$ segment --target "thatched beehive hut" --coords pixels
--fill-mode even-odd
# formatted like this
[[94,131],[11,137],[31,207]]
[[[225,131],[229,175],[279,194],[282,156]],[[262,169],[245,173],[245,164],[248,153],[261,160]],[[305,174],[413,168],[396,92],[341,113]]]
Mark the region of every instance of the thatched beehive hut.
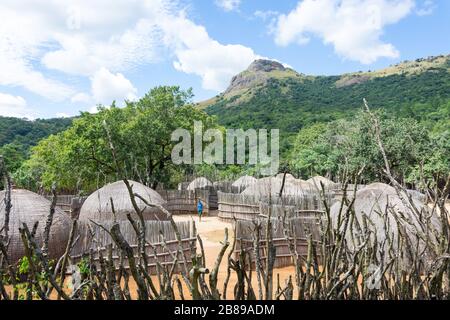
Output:
[[[293,181],[291,180],[296,180],[296,179],[292,174],[288,173],[286,173],[286,179],[285,177],[286,182],[288,180]],[[280,179],[284,179],[283,178],[285,174],[284,173],[280,173],[276,175],[276,178]]]
[[335,186],[335,183],[331,180],[321,176],[315,176],[305,181],[311,184],[313,186],[320,189],[321,187],[321,183],[323,184],[326,189],[327,189],[331,188]]
[[[14,263],[24,256],[24,248],[19,230],[22,226],[24,222],[29,227],[27,228],[32,229],[36,221],[39,223],[36,235],[36,240],[38,245],[42,245],[44,231],[46,223],[50,210],[51,202],[44,197],[30,191],[21,189],[15,189],[11,191],[11,201],[12,207],[10,213],[9,229],[10,243],[8,250],[10,262]],[[56,259],[63,255],[67,244],[71,227],[71,219],[61,210],[56,207],[50,232],[48,254],[49,258]],[[4,200],[6,195],[6,191],[0,191],[0,229],[4,228],[5,208]]]
[[257,181],[257,179],[252,176],[251,176],[246,175],[239,178],[233,182],[232,186],[236,188],[241,192],[247,188],[248,187],[256,183]]
[[[366,190],[380,190],[387,194],[396,195],[397,193],[394,187],[391,186],[380,182],[376,182],[368,185],[363,188]],[[415,190],[407,190],[408,195],[417,200],[418,201],[423,202],[426,200],[426,196],[420,192]]]
[[[284,180],[276,177],[267,177],[256,180],[258,181],[244,190],[241,194],[245,195],[249,195],[262,197],[275,196],[279,195],[283,181]],[[311,191],[311,186],[304,184],[302,185],[295,180],[297,179],[286,179],[283,189],[283,195],[288,196],[301,196]]]
[[204,189],[202,188],[212,187],[213,185],[214,184],[204,177],[199,177],[195,179],[188,185],[187,190]]
[[[80,211],[79,220],[87,222],[91,220],[98,222],[105,221],[110,221],[114,219],[110,201],[111,197],[113,201],[117,220],[127,220],[127,213],[130,213],[135,219],[137,216],[134,207],[133,207],[129,193],[124,182],[121,180],[107,185],[92,193],[85,201]],[[130,180],[129,182],[133,189],[133,193],[138,194],[152,204],[156,204],[163,205],[165,202],[158,192],[140,183]],[[136,197],[136,202],[139,208],[144,211],[143,213],[145,220],[167,220],[165,214],[158,209],[153,207],[149,207],[140,199]]]
[[[355,217],[362,231],[357,228],[353,228],[353,238],[361,237],[361,233],[371,232],[370,240],[377,243],[380,251],[385,253],[384,258],[385,262],[392,258],[389,255],[393,253],[387,250],[390,242],[393,244],[394,252],[400,242],[404,245],[410,242],[409,248],[413,251],[417,249],[417,232],[421,229],[419,221],[429,214],[427,205],[414,197],[412,197],[413,204],[420,211],[419,215],[408,205],[400,198],[393,187],[380,183],[375,183],[364,188],[356,192],[354,205]],[[335,229],[338,223],[341,201],[337,201],[330,209],[331,218]],[[431,224],[436,230],[440,230],[438,217],[436,215],[431,217]],[[352,231],[347,229],[346,237],[348,245],[353,249]],[[401,252],[405,266],[411,258],[407,256],[409,251],[402,248]],[[344,204],[341,219],[347,208]],[[419,251],[424,246],[419,245]]]
[[301,179],[293,179],[295,180],[290,180],[289,182],[294,185],[298,188],[309,191],[309,192],[316,191],[315,187],[309,182],[306,181]]

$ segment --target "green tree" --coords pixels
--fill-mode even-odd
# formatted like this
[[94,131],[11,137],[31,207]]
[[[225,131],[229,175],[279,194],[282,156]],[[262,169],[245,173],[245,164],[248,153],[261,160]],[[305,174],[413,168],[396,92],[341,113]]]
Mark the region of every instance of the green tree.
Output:
[[7,168],[9,172],[14,172],[19,168],[26,157],[26,150],[25,152],[26,147],[19,143],[14,142],[2,146],[0,149],[0,154],[4,157]]
[[32,151],[31,157],[22,167],[21,174],[25,181],[20,182],[27,184],[26,179],[32,175],[47,189],[55,180],[60,188],[75,191],[90,191],[108,182],[122,178],[117,175],[117,170],[110,148],[106,128],[107,128],[116,151],[116,157],[121,169],[128,178],[137,180],[154,188],[159,183],[174,183],[171,179],[180,168],[173,165],[171,161],[172,146],[177,142],[171,142],[171,133],[179,127],[192,131],[194,120],[202,121],[205,129],[217,126],[214,118],[193,107],[191,90],[184,91],[177,87],[162,86],[154,88],[137,102],[127,102],[125,108],[117,108],[114,103],[108,108],[100,106],[97,114],[83,113],[68,130],[42,140]]
[[[367,114],[360,112],[351,120],[339,120],[332,122],[325,127],[311,127],[301,130],[295,139],[296,143],[290,157],[290,164],[300,175],[307,176],[319,174],[337,178],[345,170],[350,173],[354,173],[364,168],[362,177],[367,182],[384,180],[383,172],[384,162],[374,136],[373,125]],[[382,139],[391,168],[395,176],[402,181],[409,182],[414,182],[413,174],[415,169],[419,164],[427,162],[432,154],[438,157],[438,150],[445,150],[445,148],[436,149],[432,147],[440,143],[433,144],[428,129],[413,119],[396,118],[381,112],[376,112],[381,120]],[[441,159],[441,166],[445,162]],[[447,157],[443,154],[440,158]]]

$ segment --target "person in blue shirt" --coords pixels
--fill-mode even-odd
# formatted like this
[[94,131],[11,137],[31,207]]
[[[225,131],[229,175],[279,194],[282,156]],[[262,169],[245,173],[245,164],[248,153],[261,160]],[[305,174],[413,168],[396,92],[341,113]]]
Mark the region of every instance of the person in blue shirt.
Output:
[[203,204],[200,198],[199,197],[197,204],[197,209],[199,217],[199,222],[201,222],[201,219],[203,211]]

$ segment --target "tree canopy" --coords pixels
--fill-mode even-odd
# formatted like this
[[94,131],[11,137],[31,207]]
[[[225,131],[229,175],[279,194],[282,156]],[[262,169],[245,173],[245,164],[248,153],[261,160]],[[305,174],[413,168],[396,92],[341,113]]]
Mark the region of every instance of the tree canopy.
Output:
[[109,107],[100,106],[96,114],[82,113],[69,129],[45,139],[32,149],[31,156],[14,175],[17,182],[30,188],[37,188],[39,183],[45,188],[49,188],[53,182],[57,182],[59,188],[74,191],[90,191],[105,183],[119,179],[110,147],[107,131],[109,131],[111,141],[116,151],[116,159],[126,176],[153,187],[160,183],[171,184],[171,179],[180,168],[173,165],[171,161],[171,153],[172,147],[171,134],[177,127],[193,131],[193,120],[202,121],[204,128],[216,127],[215,118],[194,107],[191,102],[192,94],[190,90],[184,91],[178,87],[161,86],[153,89],[138,101],[133,102],[127,101],[125,108],[119,108],[114,103]]
[[[332,122],[327,125],[317,124],[300,131],[294,140],[295,147],[291,151],[289,159],[291,168],[302,176],[322,175],[337,178],[346,170],[350,173],[355,173],[363,169],[363,179],[367,182],[384,180],[383,170],[384,166],[383,159],[374,137],[373,124],[366,113],[360,112],[351,120],[342,119]],[[426,126],[411,118],[396,118],[379,111],[377,116],[381,119],[382,139],[391,168],[396,178],[406,183],[419,183],[419,172],[438,179],[448,173],[450,166],[450,150],[448,142],[449,130],[433,133],[428,130]]]

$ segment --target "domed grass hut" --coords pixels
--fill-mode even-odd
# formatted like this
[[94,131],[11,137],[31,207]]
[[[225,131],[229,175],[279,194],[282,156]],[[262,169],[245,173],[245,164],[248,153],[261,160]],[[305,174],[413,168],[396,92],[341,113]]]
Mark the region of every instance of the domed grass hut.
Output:
[[208,180],[207,178],[203,177],[199,177],[195,179],[188,185],[187,190],[191,190],[192,191],[198,189],[204,189],[209,187],[213,187],[213,183]]
[[[35,223],[38,222],[38,226],[35,238],[39,246],[43,246],[42,245],[47,218],[50,212],[51,202],[44,197],[30,191],[22,189],[13,189],[11,192],[11,201],[12,207],[10,212],[9,231],[10,242],[8,250],[9,259],[11,263],[15,263],[25,255],[24,248],[19,229],[25,223],[31,231]],[[71,218],[62,211],[56,207],[50,232],[48,247],[48,257],[51,259],[59,259],[64,253],[69,237],[71,226]],[[5,214],[5,207],[4,202],[6,195],[6,191],[0,191],[0,229],[4,228]]]
[[[97,222],[114,220],[110,199],[112,198],[116,215],[116,220],[119,221],[127,220],[127,214],[130,213],[134,219],[138,219],[137,215],[132,203],[128,190],[124,182],[122,180],[106,185],[93,193],[86,199],[80,211],[79,220],[86,222],[92,220]],[[165,202],[158,192],[140,183],[129,180],[129,182],[132,187],[134,193],[139,195],[149,203],[163,205]],[[148,206],[139,198],[135,197],[137,205],[143,212],[144,220],[167,220],[166,215],[157,208]]]
[[[364,187],[363,189],[368,190],[380,190],[387,194],[396,195],[397,195],[397,192],[394,187],[391,186],[387,184],[379,182],[375,182]],[[426,200],[426,196],[420,192],[416,190],[407,190],[408,196],[410,196],[416,200],[421,202],[425,202]]]
[[[241,194],[246,195],[251,195],[261,197],[278,197],[283,183],[283,179],[276,177],[267,177],[259,179],[253,184],[244,190]],[[309,194],[312,188],[310,184],[300,183],[297,179],[286,179],[284,184],[283,189],[282,195],[287,196],[302,196],[306,194]]]
[[257,179],[252,176],[244,175],[246,176],[243,176],[234,181],[232,185],[233,187],[237,188],[237,189],[239,193],[243,191],[248,187],[256,183],[257,181]]
[[[409,204],[407,199],[406,205],[398,195],[393,187],[380,183],[375,183],[364,188],[356,192],[354,207],[354,219],[353,228],[348,228],[345,235],[347,244],[352,251],[355,247],[353,240],[361,236],[361,234],[370,234],[370,240],[373,244],[377,243],[378,253],[379,258],[384,257],[384,262],[388,262],[392,258],[394,254],[398,254],[404,266],[411,262],[411,253],[423,252],[425,258],[430,252],[424,249],[424,242],[419,240],[418,232],[423,232],[423,225],[425,217],[430,216],[429,224],[426,226],[430,233],[430,239],[434,239],[441,229],[439,219],[436,214],[431,214],[427,205],[416,198],[412,196],[412,201],[419,214],[417,214]],[[341,201],[337,201],[330,209],[330,214],[334,228],[338,228],[338,221],[344,217],[347,209],[345,203],[341,212]],[[341,228],[345,227],[341,224]]]
[[[289,180],[292,181],[297,179],[292,175],[293,174],[288,173],[286,173],[286,177],[285,180]],[[276,178],[280,179],[284,179],[283,178],[285,174],[284,173],[280,173],[276,175]]]
[[313,186],[317,188],[321,189],[321,183],[323,184],[325,189],[329,189],[333,188],[336,184],[333,181],[322,176],[315,176],[305,181],[311,184]]

